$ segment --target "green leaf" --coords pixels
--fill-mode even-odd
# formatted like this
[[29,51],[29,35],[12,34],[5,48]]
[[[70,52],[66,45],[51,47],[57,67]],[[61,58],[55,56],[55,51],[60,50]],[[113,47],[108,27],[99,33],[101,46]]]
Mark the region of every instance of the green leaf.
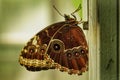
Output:
[[72,0],[72,3],[76,10],[81,3],[81,9],[77,12],[79,15],[81,19],[82,17],[82,0]]

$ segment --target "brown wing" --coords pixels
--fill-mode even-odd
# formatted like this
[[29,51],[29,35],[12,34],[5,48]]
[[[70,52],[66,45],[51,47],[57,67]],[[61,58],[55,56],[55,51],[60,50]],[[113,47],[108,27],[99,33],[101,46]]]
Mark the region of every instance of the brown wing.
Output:
[[66,24],[62,26],[61,29],[58,30],[51,40],[50,43],[49,50],[48,48],[47,54],[51,56],[49,57],[53,59],[55,63],[57,63],[59,64],[55,66],[62,71],[65,71],[69,73],[70,74],[80,74],[85,71],[87,70],[88,62],[88,47],[84,34],[82,30],[79,26],[68,24]]
[[37,71],[45,69],[54,68],[55,68],[55,65],[53,61],[51,61],[53,60],[49,58],[48,54],[46,54],[46,50],[52,37],[59,28],[65,24],[64,22],[58,22],[60,23],[56,23],[54,24],[49,26],[41,31],[37,34],[31,39],[30,40],[25,46],[21,52],[21,54],[19,58],[19,61],[21,65],[25,66],[28,70],[33,71]]

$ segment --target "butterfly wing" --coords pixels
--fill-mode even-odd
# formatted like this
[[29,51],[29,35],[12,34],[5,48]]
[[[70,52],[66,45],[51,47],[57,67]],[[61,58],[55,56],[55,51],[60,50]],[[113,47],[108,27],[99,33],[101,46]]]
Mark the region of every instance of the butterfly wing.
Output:
[[25,66],[28,70],[33,71],[37,71],[50,69],[54,69],[56,68],[60,70],[61,71],[65,71],[69,73],[70,74],[80,74],[85,71],[87,70],[88,60],[88,48],[86,40],[84,34],[82,30],[79,26],[70,24],[66,24],[66,22],[60,22],[49,26],[41,31],[32,38],[23,49],[19,58],[19,61],[21,65]]
[[64,22],[58,22],[60,23],[56,23],[54,24],[49,26],[38,33],[31,39],[30,39],[23,49],[22,48],[21,54],[19,58],[19,61],[21,65],[26,67],[28,69],[26,70],[34,71],[38,71],[42,70],[53,69],[55,68],[55,64],[51,58],[50,58],[48,54],[46,54],[46,51],[50,41],[52,37],[60,27],[64,25]]
[[50,42],[50,45],[48,51],[47,49],[47,54],[51,56],[49,57],[52,58],[55,63],[59,63],[56,66],[56,68],[60,69],[60,71],[65,71],[69,73],[70,74],[83,74],[81,73],[87,70],[88,62],[88,46],[86,41],[85,36],[82,30],[79,26],[70,24],[66,24],[62,26],[61,29],[58,30],[54,35]]

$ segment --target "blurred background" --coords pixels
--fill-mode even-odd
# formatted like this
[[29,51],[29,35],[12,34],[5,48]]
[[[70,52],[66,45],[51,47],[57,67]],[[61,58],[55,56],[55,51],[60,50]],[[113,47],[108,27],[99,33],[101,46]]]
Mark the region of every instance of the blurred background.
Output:
[[[28,40],[31,38],[38,32],[47,26],[53,23],[64,20],[64,18],[59,15],[53,8],[52,6],[53,4],[57,7],[60,12],[64,14],[64,13],[68,14],[72,12],[76,9],[80,2],[80,0],[63,0],[65,1],[59,0],[0,0],[0,80],[41,80],[39,79],[46,80],[88,80],[88,72],[84,73],[85,74],[81,76],[73,75],[68,75],[67,73],[58,71],[59,70],[51,70],[36,72],[31,72],[27,71],[24,67],[20,66],[18,62],[18,58],[20,54],[21,50]],[[76,4],[77,2],[77,6]],[[79,21],[79,18],[78,19]]]

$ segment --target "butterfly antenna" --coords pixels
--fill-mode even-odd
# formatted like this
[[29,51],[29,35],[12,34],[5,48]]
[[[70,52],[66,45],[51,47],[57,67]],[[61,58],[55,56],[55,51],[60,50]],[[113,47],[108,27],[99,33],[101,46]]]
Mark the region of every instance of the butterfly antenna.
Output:
[[79,11],[82,7],[81,8],[81,4],[79,4],[78,8],[73,12],[71,14],[76,20],[76,16],[74,14]]
[[71,15],[72,15],[77,12],[82,8],[80,3],[78,7],[73,13],[72,11]]
[[63,17],[65,16],[59,12],[59,11],[55,6],[54,4],[53,7],[59,14],[60,15]]

